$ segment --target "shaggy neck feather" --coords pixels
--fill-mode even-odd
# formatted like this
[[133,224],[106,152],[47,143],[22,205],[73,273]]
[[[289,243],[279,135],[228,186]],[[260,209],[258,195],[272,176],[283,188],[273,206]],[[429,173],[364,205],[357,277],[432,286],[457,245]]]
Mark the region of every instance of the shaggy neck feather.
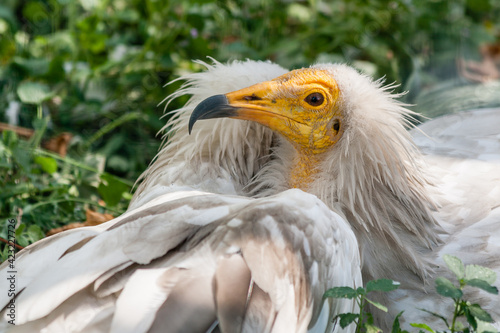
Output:
[[321,157],[311,152],[295,150],[292,165],[290,166],[289,177],[289,188],[298,188],[307,191],[309,187],[313,182],[319,171],[318,166],[320,162]]

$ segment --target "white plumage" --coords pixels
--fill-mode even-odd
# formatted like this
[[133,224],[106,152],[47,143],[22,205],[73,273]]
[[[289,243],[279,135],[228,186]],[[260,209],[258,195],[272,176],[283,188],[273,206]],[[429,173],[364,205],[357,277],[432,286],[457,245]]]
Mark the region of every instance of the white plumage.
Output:
[[[15,328],[3,321],[1,328],[13,331],[85,332],[98,331],[129,332],[163,331],[172,332],[204,332],[215,327],[217,321],[222,332],[294,332],[339,330],[331,321],[335,314],[356,311],[356,304],[345,300],[329,299],[321,314],[323,291],[334,286],[362,286],[360,267],[365,280],[386,277],[402,282],[402,288],[381,301],[389,306],[391,317],[374,312],[380,325],[387,328],[390,319],[404,308],[407,321],[436,323],[416,306],[443,313],[449,304],[434,293],[433,278],[446,274],[441,258],[446,253],[458,256],[467,264],[476,263],[500,271],[500,148],[500,110],[479,110],[460,116],[462,121],[449,121],[450,117],[424,124],[422,128],[437,138],[433,141],[414,130],[412,134],[427,155],[422,157],[406,129],[410,114],[386,88],[344,65],[316,65],[313,70],[329,73],[338,85],[342,137],[322,155],[312,181],[303,185],[302,190],[290,190],[290,175],[297,160],[297,147],[278,134],[254,122],[224,119],[197,122],[192,135],[188,135],[188,120],[195,106],[208,97],[240,89],[285,74],[286,70],[272,63],[247,61],[228,64],[207,65],[207,72],[184,76],[187,84],[170,98],[186,94],[194,96],[165,128],[170,138],[146,173],[126,214],[99,226],[73,230],[43,240],[21,252],[15,263],[18,273]],[[498,299],[479,293],[468,295],[487,309],[497,321],[500,316]],[[296,91],[283,80],[273,98],[292,99]],[[3,307],[9,301],[5,293],[0,295],[0,303]]]
[[[22,291],[16,300],[16,325],[11,331],[34,332],[47,328],[49,332],[89,332],[96,331],[129,332],[164,331],[171,332],[205,332],[218,316],[220,326],[228,332],[238,331],[243,323],[245,331],[271,331],[276,332],[305,331],[313,314],[317,316],[320,309],[322,293],[331,285],[361,285],[357,244],[352,232],[342,219],[314,197],[294,189],[269,198],[256,200],[242,197],[216,195],[203,192],[189,191],[166,194],[103,225],[75,230],[46,239],[26,250],[17,258],[18,280],[17,289]],[[353,311],[353,305],[348,302],[331,302],[332,311]],[[303,248],[306,240],[310,244],[320,241],[314,248]],[[2,294],[2,305],[9,301]],[[36,265],[33,260],[44,264]]]

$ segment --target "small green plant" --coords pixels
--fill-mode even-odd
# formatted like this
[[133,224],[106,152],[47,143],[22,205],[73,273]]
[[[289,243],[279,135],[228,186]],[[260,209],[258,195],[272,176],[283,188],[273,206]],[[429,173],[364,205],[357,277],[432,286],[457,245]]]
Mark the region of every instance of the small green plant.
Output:
[[[356,289],[349,287],[335,287],[330,289],[325,292],[324,297],[355,299],[355,300],[359,307],[359,313],[349,313],[339,314],[337,317],[340,325],[343,329],[352,323],[356,323],[356,333],[363,332],[373,333],[377,332],[381,332],[381,329],[375,326],[373,321],[373,317],[371,313],[366,311],[368,303],[385,312],[387,312],[387,307],[379,303],[369,299],[367,296],[368,293],[377,291],[382,292],[386,292],[394,290],[399,287],[399,283],[389,279],[380,279],[370,281],[366,284],[366,288],[359,287]],[[400,314],[396,317],[395,324],[399,329],[399,319]]]
[[[459,258],[449,255],[444,255],[443,258],[447,266],[455,275],[458,281],[458,287],[449,280],[443,277],[438,277],[435,282],[436,284],[436,291],[441,295],[453,299],[454,303],[454,309],[450,325],[445,316],[422,309],[420,310],[428,312],[443,321],[451,332],[465,332],[469,333],[478,332],[496,332],[496,330],[492,325],[488,324],[493,322],[491,315],[481,308],[480,304],[473,304],[463,298],[463,290],[466,286],[478,288],[492,294],[498,295],[498,289],[492,285],[496,279],[496,274],[492,269],[477,265],[469,265],[465,266]],[[437,332],[425,324],[419,324],[411,323],[412,326],[418,328],[434,333]],[[467,325],[458,320],[460,318],[465,318]]]
[[[454,300],[454,310],[452,315],[451,324],[445,316],[424,309],[420,309],[442,320],[451,333],[459,332],[470,333],[488,333],[498,332],[490,323],[494,322],[490,314],[483,309],[479,304],[473,304],[463,298],[463,290],[466,286],[479,288],[491,294],[498,295],[498,288],[492,285],[496,280],[496,273],[491,269],[477,265],[469,265],[465,266],[459,258],[449,255],[444,255],[443,259],[448,267],[455,275],[458,281],[458,286],[454,285],[451,281],[444,277],[439,277],[435,280],[437,293]],[[356,323],[356,333],[363,332],[371,333],[382,332],[374,323],[372,314],[366,311],[368,303],[385,312],[389,309],[383,305],[367,298],[367,294],[374,291],[387,292],[399,288],[399,283],[388,279],[380,279],[367,282],[366,288],[335,287],[326,291],[324,297],[355,299],[359,307],[359,313],[346,313],[340,314],[334,319],[339,319],[340,326],[344,328],[352,323]],[[393,320],[392,333],[409,333],[400,328],[399,319],[404,312],[400,312]],[[410,323],[412,327],[418,328],[420,333],[427,331],[433,333],[440,332],[423,323]],[[462,322],[459,318],[465,318],[467,326]]]

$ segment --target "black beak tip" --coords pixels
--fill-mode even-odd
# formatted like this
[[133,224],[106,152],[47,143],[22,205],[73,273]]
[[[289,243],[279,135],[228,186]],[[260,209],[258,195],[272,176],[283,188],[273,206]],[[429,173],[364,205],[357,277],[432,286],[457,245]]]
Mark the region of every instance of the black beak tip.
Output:
[[193,111],[189,120],[188,126],[188,130],[189,134],[191,134],[192,129],[196,121],[200,119],[207,119],[228,117],[234,114],[235,108],[229,105],[228,101],[226,96],[221,94],[212,96],[204,100],[197,105]]

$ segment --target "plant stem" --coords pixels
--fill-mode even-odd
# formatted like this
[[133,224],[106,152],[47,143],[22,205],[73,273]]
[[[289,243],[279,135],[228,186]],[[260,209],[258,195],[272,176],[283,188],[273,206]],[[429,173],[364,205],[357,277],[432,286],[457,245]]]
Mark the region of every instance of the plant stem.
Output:
[[38,104],[37,105],[37,117],[38,119],[42,119],[43,115],[43,113],[42,104],[40,103]]
[[356,332],[354,333],[361,333],[361,328],[363,321],[363,317],[364,301],[364,297],[362,294],[358,300],[357,298],[357,302],[360,308],[360,313],[356,325]]
[[454,299],[455,303],[455,307],[453,316],[452,321],[451,328],[451,333],[454,333],[455,331],[455,325],[456,319],[458,315],[460,304],[460,300],[458,299]]
[[[31,139],[32,146],[36,148],[37,147],[39,147],[42,140],[44,134],[47,128],[47,125],[50,120],[50,116],[43,118],[43,116],[40,112],[38,120],[42,120],[35,127],[35,132]],[[39,112],[41,109],[41,105],[38,105],[37,110],[39,107]]]

